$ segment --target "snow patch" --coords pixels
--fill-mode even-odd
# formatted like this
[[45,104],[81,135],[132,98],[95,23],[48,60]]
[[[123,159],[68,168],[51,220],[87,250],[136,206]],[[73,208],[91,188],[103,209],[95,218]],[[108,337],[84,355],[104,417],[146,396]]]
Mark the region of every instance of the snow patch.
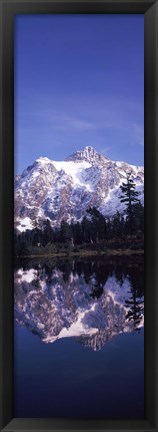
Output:
[[21,269],[17,271],[18,276],[20,276],[20,283],[22,280],[22,282],[24,281],[28,283],[31,283],[35,278],[36,280],[37,275],[37,271],[35,269],[31,269],[27,271],[24,271]]
[[[58,336],[54,338],[53,336],[53,338],[49,336],[47,338],[43,339],[43,342],[50,343],[55,341],[53,340],[69,337],[77,337],[85,335],[90,335],[90,336],[97,333],[98,329],[93,327],[94,328],[85,325],[83,319],[84,321],[84,318],[87,313],[87,309],[86,311],[79,310],[77,320],[71,324],[69,328],[64,327],[60,332]],[[92,305],[92,307],[88,312],[89,312],[94,310],[94,305]]]
[[61,161],[63,162],[57,161],[52,161],[53,164],[55,168],[59,171],[63,170],[68,176],[71,176],[75,185],[75,187],[79,187],[78,186],[87,188],[90,192],[92,190],[92,186],[91,182],[87,182],[85,178],[84,180],[84,172],[86,169],[91,167],[91,164],[88,162],[84,161],[80,163],[76,163],[72,161]]
[[22,218],[18,226],[17,227],[20,232],[26,231],[28,228],[28,230],[32,230],[33,228],[33,222],[29,217],[25,217],[23,220]]

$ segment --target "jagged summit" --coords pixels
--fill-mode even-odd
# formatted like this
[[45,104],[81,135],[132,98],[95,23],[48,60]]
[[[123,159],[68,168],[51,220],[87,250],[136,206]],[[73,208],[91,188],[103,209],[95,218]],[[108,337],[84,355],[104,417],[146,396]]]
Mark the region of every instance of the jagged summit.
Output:
[[110,160],[106,157],[102,155],[98,152],[91,146],[85,146],[83,150],[77,151],[71,155],[66,158],[65,161],[79,161],[79,162],[83,160],[90,162],[95,163],[103,161],[105,162],[107,159],[107,161]]
[[48,163],[52,161],[49,159],[50,158],[44,157],[40,156],[42,157],[38,157],[35,162],[36,163],[45,163],[43,162]]
[[124,204],[120,202],[120,186],[126,179],[129,171],[136,185],[136,189],[140,192],[140,197],[142,204],[144,199],[143,189],[144,185],[144,168],[140,166],[134,166],[124,162],[115,162],[98,153],[92,146],[86,146],[83,150],[77,151],[62,161],[51,160],[46,157],[38,157],[33,164],[25,169],[21,175],[15,177],[15,225],[19,230],[32,229],[32,225],[35,220],[41,224],[48,218],[52,226],[59,226],[62,220],[66,220],[70,224],[72,220],[77,221],[81,221],[86,214],[87,209],[94,206],[103,214],[107,217],[111,217],[118,209],[122,214],[125,210]]
[[15,318],[18,323],[22,325],[32,332],[36,331],[36,333],[44,343],[52,343],[59,339],[67,337],[73,337],[85,347],[89,347],[95,351],[99,350],[111,339],[118,334],[133,331],[135,327],[138,328],[142,327],[144,322],[143,311],[143,297],[140,298],[140,306],[139,317],[136,322],[127,316],[129,308],[125,302],[130,300],[130,282],[126,276],[121,287],[115,276],[109,278],[103,282],[103,291],[101,296],[97,299],[92,297],[92,291],[97,282],[95,270],[93,270],[93,278],[89,278],[88,284],[84,272],[80,276],[76,273],[71,272],[68,276],[67,280],[64,280],[63,272],[58,269],[53,269],[49,275],[49,289],[47,283],[43,283],[43,269],[30,269],[25,271],[21,268],[15,272]]

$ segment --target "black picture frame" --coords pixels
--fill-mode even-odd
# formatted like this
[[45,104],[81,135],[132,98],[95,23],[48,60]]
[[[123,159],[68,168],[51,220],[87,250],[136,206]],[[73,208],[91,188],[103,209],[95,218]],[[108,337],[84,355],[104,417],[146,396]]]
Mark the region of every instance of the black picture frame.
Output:
[[[0,210],[0,225],[1,229],[0,244],[0,430],[8,432],[19,431],[66,431],[74,430],[83,432],[89,430],[97,431],[101,430],[112,431],[158,431],[158,409],[156,413],[158,403],[158,337],[158,320],[156,313],[158,306],[158,281],[156,265],[158,254],[157,228],[156,224],[158,213],[158,200],[157,196],[158,172],[157,154],[158,136],[158,0],[121,0],[81,1],[26,0],[0,0],[0,124],[0,195],[1,199]],[[144,14],[145,32],[144,36],[145,46],[145,61],[144,65],[145,81],[145,104],[144,108],[145,130],[145,416],[144,420],[102,420],[26,419],[14,419],[13,398],[13,377],[14,361],[13,348],[14,344],[13,327],[13,227],[14,189],[14,14],[33,14],[35,13],[41,14],[60,13],[115,13]]]

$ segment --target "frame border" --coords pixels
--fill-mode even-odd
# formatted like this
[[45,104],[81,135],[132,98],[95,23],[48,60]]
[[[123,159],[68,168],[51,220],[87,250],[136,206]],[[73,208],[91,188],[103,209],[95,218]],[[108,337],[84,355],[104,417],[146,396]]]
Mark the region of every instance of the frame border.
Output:
[[[158,152],[157,148],[158,140],[158,0],[86,0],[57,0],[26,0],[0,0],[0,197],[1,201],[0,210],[0,224],[1,228],[0,249],[0,343],[1,347],[0,358],[0,430],[4,432],[23,431],[57,431],[74,430],[78,432],[90,430],[97,431],[101,430],[112,431],[158,431],[158,413],[156,413],[156,401],[158,407],[158,344],[156,340],[158,333],[158,320],[156,316],[156,310],[158,306],[158,291],[157,287],[158,275],[156,264],[158,257],[158,230],[156,224],[158,217],[158,198],[156,194],[158,190]],[[145,100],[144,104],[145,152],[145,410],[145,420],[102,420],[34,419],[18,419],[14,418],[13,402],[14,398],[13,387],[13,374],[14,364],[13,347],[14,343],[13,326],[13,228],[14,188],[13,184],[14,176],[14,62],[14,14],[34,14],[62,13],[66,14],[71,13],[98,13],[121,13],[144,14],[145,35],[144,40],[145,45],[144,68]]]

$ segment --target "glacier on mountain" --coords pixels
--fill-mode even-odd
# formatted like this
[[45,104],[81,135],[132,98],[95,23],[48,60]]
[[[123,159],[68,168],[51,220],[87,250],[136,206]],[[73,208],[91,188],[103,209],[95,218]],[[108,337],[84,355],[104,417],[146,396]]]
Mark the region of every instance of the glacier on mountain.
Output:
[[97,152],[91,146],[86,146],[83,151],[78,151],[72,155],[68,156],[64,161],[59,161],[51,160],[46,157],[40,157],[20,175],[16,176],[15,181],[15,227],[20,231],[33,228],[35,221],[39,224],[44,220],[49,219],[53,227],[60,225],[63,219],[69,222],[74,221],[81,220],[89,207],[95,207],[107,217],[111,217],[118,210],[122,214],[125,210],[125,205],[121,203],[119,198],[121,194],[120,185],[126,181],[127,173],[130,173],[136,185],[136,189],[139,193],[139,198],[142,203],[144,202],[144,167],[131,165],[125,162],[113,161]]
[[79,274],[71,272],[65,281],[62,271],[56,268],[49,272],[49,279],[44,268],[24,270],[21,268],[15,271],[15,288],[14,292],[15,300],[14,307],[16,320],[19,324],[40,337],[44,343],[54,343],[56,340],[68,337],[72,337],[84,345],[91,348],[96,351],[101,349],[105,343],[120,333],[133,332],[135,328],[143,327],[144,323],[143,302],[143,296],[139,298],[139,307],[140,309],[139,320],[135,322],[134,318],[128,317],[129,306],[127,306],[127,302],[131,297],[131,285],[127,276],[120,285],[113,274],[102,286],[103,290],[102,293],[98,298],[92,295],[96,282],[97,282],[95,272],[90,278],[89,282],[86,281],[83,273]]

